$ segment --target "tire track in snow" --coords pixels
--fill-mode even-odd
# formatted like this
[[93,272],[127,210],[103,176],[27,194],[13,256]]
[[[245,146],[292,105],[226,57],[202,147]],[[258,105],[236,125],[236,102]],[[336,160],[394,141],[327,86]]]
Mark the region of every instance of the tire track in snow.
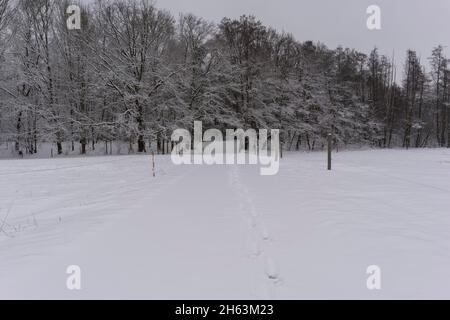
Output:
[[256,296],[261,299],[274,299],[276,295],[276,287],[283,284],[277,265],[271,253],[272,249],[272,238],[265,222],[257,210],[251,197],[248,189],[243,183],[239,174],[239,170],[237,166],[233,166],[230,175],[230,183],[236,195],[242,215],[242,217],[246,225],[246,251],[249,259],[253,261],[256,270],[253,289]]
[[[32,210],[25,214],[15,218],[13,213],[5,218],[9,219],[3,227],[8,227],[17,242],[5,244],[5,240],[12,240],[0,231],[0,251],[5,246],[20,246],[24,242],[32,241],[40,244],[42,248],[39,252],[47,252],[48,245],[61,238],[61,232],[66,232],[63,226],[70,223],[73,228],[68,235],[64,234],[63,243],[72,242],[106,226],[117,223],[124,219],[134,218],[130,215],[120,215],[118,210],[112,213],[110,209],[126,209],[116,205],[133,194],[139,193],[138,199],[144,197],[149,201],[153,199],[185,177],[191,170],[182,170],[180,174],[173,174],[174,168],[169,161],[160,163],[158,170],[159,174],[152,178],[150,169],[143,178],[129,181],[120,179],[112,188],[105,189],[90,188],[82,189],[76,193],[65,193],[57,195],[50,203],[43,206],[37,210]],[[88,212],[95,213],[98,209],[94,206],[104,204],[104,213],[90,215],[84,213]],[[0,267],[3,263],[15,261],[17,257],[13,255],[7,260],[3,255]],[[133,164],[145,170],[145,162],[137,162]],[[55,236],[60,235],[51,242],[45,235]],[[76,208],[80,208],[79,212],[74,213],[70,212]],[[116,162],[117,161],[102,161],[101,164]],[[0,216],[0,226],[4,217]],[[73,165],[66,170],[73,169]],[[0,215],[2,210],[0,206]]]
[[[0,173],[0,176],[11,176],[27,174],[32,174],[46,172],[52,172],[54,171],[65,170],[83,168],[90,167],[112,163],[127,160],[129,160],[124,158],[127,157],[131,157],[129,156],[123,156],[123,158],[122,159],[118,159],[98,162],[82,164],[82,165],[63,166],[59,167],[48,168],[31,170],[21,171],[8,172],[4,173]],[[70,158],[57,158],[60,159],[72,159]],[[81,158],[85,160],[89,158]]]
[[432,185],[432,184],[425,183],[418,181],[413,180],[388,173],[384,171],[379,170],[375,170],[371,168],[366,166],[362,167],[361,166],[360,164],[350,160],[346,160],[346,163],[352,165],[356,168],[362,168],[369,173],[376,175],[382,175],[388,178],[408,183],[412,185],[419,186],[432,189],[446,193],[450,193],[450,190],[448,189]]

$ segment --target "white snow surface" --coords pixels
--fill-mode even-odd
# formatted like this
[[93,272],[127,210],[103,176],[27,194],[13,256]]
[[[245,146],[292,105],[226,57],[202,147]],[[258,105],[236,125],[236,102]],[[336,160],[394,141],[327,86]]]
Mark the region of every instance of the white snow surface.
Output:
[[[261,177],[258,166],[174,166],[167,155],[156,158],[156,178],[152,177],[151,156],[124,156],[15,160],[0,160],[0,299],[323,299],[377,299],[450,298],[450,149],[428,150],[373,150],[334,153],[332,172],[326,171],[326,153],[287,153],[281,162],[279,175]],[[81,290],[68,290],[66,268],[77,264],[81,269]],[[381,267],[381,290],[367,290],[367,267],[372,265]]]

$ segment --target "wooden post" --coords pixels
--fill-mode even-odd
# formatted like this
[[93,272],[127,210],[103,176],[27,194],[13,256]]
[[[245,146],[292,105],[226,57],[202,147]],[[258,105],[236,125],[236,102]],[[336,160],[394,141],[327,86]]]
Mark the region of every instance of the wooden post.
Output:
[[332,170],[332,133],[328,134],[328,170]]
[[155,168],[155,154],[153,150],[152,153],[152,171],[153,177],[156,177]]

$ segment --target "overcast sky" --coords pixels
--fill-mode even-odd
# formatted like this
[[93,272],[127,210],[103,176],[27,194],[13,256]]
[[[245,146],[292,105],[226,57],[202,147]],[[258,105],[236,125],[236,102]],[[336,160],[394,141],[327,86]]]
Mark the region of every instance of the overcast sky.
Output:
[[[356,49],[368,54],[376,45],[381,53],[391,57],[394,51],[397,65],[402,66],[408,48],[415,49],[428,69],[428,61],[432,48],[441,43],[446,49],[446,54],[450,58],[450,0],[155,0],[156,6],[169,10],[176,18],[179,13],[191,13],[217,23],[224,17],[237,18],[244,14],[252,14],[268,26],[293,34],[297,40],[304,41],[308,40],[319,41],[331,48],[335,48],[339,45]],[[381,30],[369,31],[366,26],[367,17],[366,10],[369,5],[378,5],[381,9]],[[80,0],[88,3],[94,0]]]
[[[403,61],[407,49],[411,48],[416,50],[424,62],[430,54],[432,48],[438,44],[450,46],[450,0],[275,0],[157,0],[156,7],[169,9],[176,17],[180,12],[192,13],[217,23],[224,17],[236,18],[243,14],[253,14],[266,25],[291,33],[300,41],[311,40],[320,41],[333,49],[339,45],[356,49],[368,53],[376,44],[382,53],[391,56],[394,50],[398,62]],[[369,31],[366,26],[367,17],[366,10],[368,5],[377,4],[381,9],[382,30]]]

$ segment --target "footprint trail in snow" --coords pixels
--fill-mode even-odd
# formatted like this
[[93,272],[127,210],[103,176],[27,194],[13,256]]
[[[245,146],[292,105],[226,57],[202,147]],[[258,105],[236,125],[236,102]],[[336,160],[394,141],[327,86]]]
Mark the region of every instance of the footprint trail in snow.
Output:
[[273,239],[263,218],[256,208],[253,200],[247,187],[242,181],[239,174],[239,168],[233,165],[230,176],[230,182],[238,200],[239,206],[245,226],[246,238],[246,252],[248,257],[254,265],[255,270],[253,282],[254,295],[260,299],[272,299],[276,298],[276,287],[282,284],[283,282],[279,272],[278,267],[271,253],[273,249],[272,244]]

